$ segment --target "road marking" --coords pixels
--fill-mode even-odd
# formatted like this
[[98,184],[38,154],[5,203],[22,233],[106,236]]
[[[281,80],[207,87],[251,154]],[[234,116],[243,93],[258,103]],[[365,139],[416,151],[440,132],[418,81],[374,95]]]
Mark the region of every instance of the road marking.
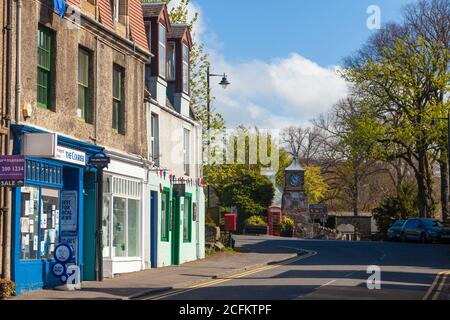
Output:
[[433,300],[438,300],[439,297],[441,293],[443,288],[446,283],[447,276],[450,274],[450,271],[449,271],[442,275],[442,279],[440,284],[435,294],[432,299]]
[[425,295],[422,300],[428,300],[431,295],[433,292],[436,286],[437,286],[442,275],[443,275],[447,272],[439,272],[435,278],[431,286]]
[[220,284],[251,275],[275,269],[285,265],[289,264],[317,255],[317,252],[310,251],[307,255],[296,257],[285,261],[278,264],[265,266],[243,272],[235,275],[231,275],[226,277],[222,279],[218,279],[205,282],[195,285],[190,288],[186,289],[179,289],[172,292],[150,297],[146,300],[159,300],[186,293],[203,288],[205,288]]
[[330,281],[327,283],[321,286],[320,288],[328,286],[338,281],[337,279]]

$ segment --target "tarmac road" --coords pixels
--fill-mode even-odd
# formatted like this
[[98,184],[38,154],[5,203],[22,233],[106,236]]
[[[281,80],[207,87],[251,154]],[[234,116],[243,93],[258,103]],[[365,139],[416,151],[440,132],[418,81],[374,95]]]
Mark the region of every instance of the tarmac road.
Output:
[[[387,242],[358,242],[278,239],[271,237],[244,237],[236,237],[240,246],[249,250],[263,247],[267,250],[283,247],[287,250],[308,250],[308,254],[281,264],[263,267],[225,278],[212,280],[190,288],[178,290],[147,298],[151,300],[313,300],[416,300],[449,299],[449,294],[443,292],[445,278],[450,281],[450,244],[393,243]],[[367,280],[372,275],[368,273],[368,266],[379,266],[381,273],[381,289],[369,290]]]

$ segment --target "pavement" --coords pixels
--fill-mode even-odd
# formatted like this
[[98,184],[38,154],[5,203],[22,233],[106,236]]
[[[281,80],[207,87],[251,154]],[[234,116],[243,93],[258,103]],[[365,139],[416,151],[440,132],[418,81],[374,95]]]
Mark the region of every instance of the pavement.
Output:
[[40,290],[26,293],[11,300],[132,300],[165,292],[183,289],[197,285],[209,280],[228,276],[249,270],[256,269],[271,264],[275,264],[298,256],[300,250],[284,248],[265,243],[257,238],[246,239],[242,238],[236,245],[236,253],[220,253],[207,257],[207,259],[184,264],[180,266],[160,268],[129,274],[118,275],[111,279],[107,279],[103,282],[83,282],[81,291],[63,291],[55,289]]

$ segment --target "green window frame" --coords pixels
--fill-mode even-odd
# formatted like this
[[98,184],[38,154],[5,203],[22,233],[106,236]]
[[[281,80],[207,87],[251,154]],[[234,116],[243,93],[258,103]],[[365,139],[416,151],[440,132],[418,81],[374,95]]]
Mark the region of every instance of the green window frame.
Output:
[[167,188],[166,187],[161,195],[161,241],[164,242],[169,242],[170,224],[170,212],[171,208],[170,195],[170,189]]
[[114,64],[113,69],[113,105],[112,128],[115,129],[120,134],[125,135],[125,123],[124,100],[124,70],[121,66]]
[[51,89],[52,85],[51,81],[52,73],[52,60],[53,56],[52,52],[53,40],[53,32],[49,29],[43,26],[39,26],[38,31],[38,52],[37,75],[37,105],[42,108],[47,109],[51,109]]
[[90,123],[91,121],[90,99],[91,91],[90,83],[91,57],[91,52],[85,49],[80,47],[78,53],[78,93],[77,116],[86,122]]
[[[191,243],[192,241],[192,195],[188,193],[186,193],[184,201],[183,220],[183,242],[186,243]],[[187,206],[187,211],[186,209]]]

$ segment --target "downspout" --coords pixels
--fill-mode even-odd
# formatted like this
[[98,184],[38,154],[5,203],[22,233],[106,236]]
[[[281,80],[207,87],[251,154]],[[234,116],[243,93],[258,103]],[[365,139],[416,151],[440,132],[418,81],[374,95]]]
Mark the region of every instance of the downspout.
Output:
[[[6,77],[7,81],[6,90],[6,114],[4,117],[7,133],[5,141],[4,140],[5,146],[4,150],[6,155],[10,155],[10,140],[11,136],[10,132],[11,114],[11,81],[12,77],[11,73],[12,65],[12,14],[13,0],[8,0],[7,7],[7,41],[6,64]],[[2,239],[2,254],[1,277],[5,279],[10,279],[10,229],[10,224],[9,203],[10,191],[7,187],[3,187],[3,206],[2,210],[3,218],[2,228],[3,226]]]
[[15,109],[15,122],[17,125],[20,121],[20,113],[21,91],[22,91],[21,86],[21,60],[22,52],[21,38],[22,40],[21,33],[22,27],[21,23],[22,15],[22,0],[16,0],[17,9],[16,26],[16,86]]

